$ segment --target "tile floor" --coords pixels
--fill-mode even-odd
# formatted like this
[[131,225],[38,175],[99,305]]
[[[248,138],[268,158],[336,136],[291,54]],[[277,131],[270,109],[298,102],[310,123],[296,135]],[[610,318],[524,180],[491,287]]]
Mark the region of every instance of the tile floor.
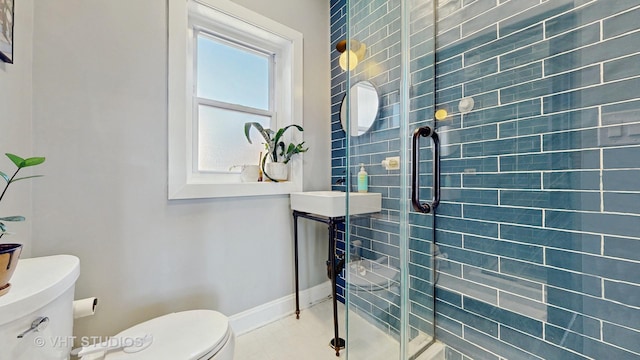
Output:
[[[285,318],[242,335],[236,339],[235,354],[235,360],[336,360],[335,351],[328,345],[333,336],[332,303],[330,299],[301,311],[300,319],[296,320],[294,314]],[[349,318],[350,324],[352,330],[350,334],[349,347],[349,359],[384,360],[397,359],[399,351],[399,346],[397,342],[386,334],[356,315]],[[344,319],[345,309],[343,305],[339,303],[339,311],[340,337],[345,338],[345,328]],[[340,358],[347,359],[346,349],[341,351]]]

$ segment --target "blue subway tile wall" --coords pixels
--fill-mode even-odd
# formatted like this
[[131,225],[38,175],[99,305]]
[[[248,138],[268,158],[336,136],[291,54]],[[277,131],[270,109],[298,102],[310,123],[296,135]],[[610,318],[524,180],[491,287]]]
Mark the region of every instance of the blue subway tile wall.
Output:
[[[370,43],[365,62],[347,77],[338,65],[338,52],[332,50],[332,182],[345,177],[352,186],[358,163],[364,162],[370,174],[370,191],[383,193],[383,212],[363,222],[351,221],[349,233],[362,242],[362,256],[396,266],[403,251],[400,247],[399,198],[409,193],[400,187],[399,173],[387,172],[378,165],[383,158],[400,154],[400,138],[410,134],[399,134],[400,106],[406,106],[408,128],[433,124],[434,109],[447,109],[448,118],[435,124],[443,141],[441,165],[442,203],[435,217],[409,211],[410,326],[414,330],[429,332],[435,296],[436,338],[448,345],[447,359],[640,359],[640,177],[640,13],[638,0],[607,1],[603,0],[478,0],[438,1],[436,40],[429,34],[434,31],[430,1],[404,2],[410,10],[408,104],[400,103],[401,67],[400,1],[354,1],[331,0],[331,35],[332,47],[350,31],[352,37]],[[348,85],[366,79],[374,83],[382,99],[379,115],[372,130],[363,136],[347,140],[339,122],[339,107]],[[353,296],[357,309],[372,316],[391,334],[397,336],[400,303],[396,297],[383,312],[365,296]],[[421,152],[421,183],[432,183],[430,150],[426,148]],[[457,105],[464,97],[474,98],[474,109],[462,111]],[[431,268],[437,269],[435,293],[431,288]]]
[[[341,232],[338,236],[340,249],[352,249],[351,260],[355,261],[359,258],[371,260],[393,268],[399,268],[400,246],[398,213],[400,193],[398,176],[379,167],[381,161],[390,156],[398,156],[400,148],[398,128],[399,123],[400,25],[400,0],[390,1],[350,1],[349,22],[347,22],[347,2],[343,0],[331,0],[331,43],[332,85],[331,90],[332,108],[332,189],[345,191],[345,185],[354,190],[360,163],[363,163],[369,175],[369,191],[382,194],[383,211],[375,216],[350,217],[349,221],[350,245],[344,245],[345,234]],[[371,320],[373,324],[397,339],[400,332],[400,295],[398,278],[389,278],[384,291],[372,291],[355,286],[348,287],[348,296],[352,310]],[[357,138],[353,137],[347,141],[340,122],[340,110],[347,88],[360,80],[369,80],[376,88],[380,97],[380,105],[377,118],[371,130]],[[411,291],[410,297],[414,299],[409,321],[413,329],[433,327],[433,317],[433,296],[430,261],[431,248],[428,243],[426,248],[409,253],[416,265],[408,269],[415,289],[431,289],[431,291]],[[367,45],[367,57],[357,68],[376,66],[375,74],[352,71],[348,80],[338,62],[339,55],[334,46],[347,37],[347,25],[353,38],[361,41]],[[338,283],[340,288],[339,293],[344,296],[346,280],[343,272]],[[432,98],[419,96],[412,99],[416,103],[433,102]],[[345,179],[347,185],[335,184],[338,179]],[[357,251],[353,246],[357,241],[360,245]],[[432,79],[432,73],[426,73],[427,78]]]

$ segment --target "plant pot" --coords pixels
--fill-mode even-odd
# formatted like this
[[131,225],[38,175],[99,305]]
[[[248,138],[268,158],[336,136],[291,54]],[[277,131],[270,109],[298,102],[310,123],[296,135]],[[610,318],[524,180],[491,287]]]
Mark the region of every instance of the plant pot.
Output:
[[271,180],[282,181],[286,181],[288,178],[288,171],[289,167],[288,164],[283,163],[279,162],[271,162],[265,164],[265,172]]
[[22,248],[22,244],[0,244],[0,296],[4,295],[9,291],[10,287],[9,281],[18,263]]

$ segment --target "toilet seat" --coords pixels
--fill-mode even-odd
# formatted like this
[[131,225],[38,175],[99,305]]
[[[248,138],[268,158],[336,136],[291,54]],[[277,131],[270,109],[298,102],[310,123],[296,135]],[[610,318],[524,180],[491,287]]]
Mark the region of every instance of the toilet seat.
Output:
[[107,353],[105,360],[146,360],[169,359],[200,360],[208,359],[219,351],[228,341],[232,334],[227,317],[218,312],[209,310],[194,310],[174,313],[158,317],[134,326],[117,334],[114,338],[123,341],[133,341],[148,334],[153,335],[153,342],[146,349],[133,353],[126,353],[120,350]]

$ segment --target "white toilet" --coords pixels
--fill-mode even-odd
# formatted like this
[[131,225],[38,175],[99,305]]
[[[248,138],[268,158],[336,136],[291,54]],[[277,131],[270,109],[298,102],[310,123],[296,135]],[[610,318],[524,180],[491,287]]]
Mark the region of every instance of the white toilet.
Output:
[[[68,359],[73,345],[73,304],[75,283],[79,275],[79,258],[68,255],[51,256],[20,260],[11,281],[11,291],[0,299],[0,360],[64,360]],[[169,314],[138,324],[110,338],[124,343],[133,339],[147,339],[143,346],[136,346],[123,350],[115,350],[107,352],[104,357],[96,353],[88,355],[82,359],[131,360],[164,359],[195,360],[233,360],[235,338],[227,317],[215,311],[207,310],[194,310]],[[23,333],[22,339],[17,337]]]
[[152,334],[153,338],[149,346],[140,351],[132,353],[127,353],[123,350],[108,352],[104,360],[139,360],[172,359],[199,360],[232,360],[235,341],[235,336],[229,324],[227,317],[218,312],[207,310],[193,310],[173,313],[158,317],[134,326],[117,334],[114,338],[133,341],[143,338],[147,334]]

